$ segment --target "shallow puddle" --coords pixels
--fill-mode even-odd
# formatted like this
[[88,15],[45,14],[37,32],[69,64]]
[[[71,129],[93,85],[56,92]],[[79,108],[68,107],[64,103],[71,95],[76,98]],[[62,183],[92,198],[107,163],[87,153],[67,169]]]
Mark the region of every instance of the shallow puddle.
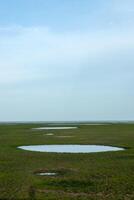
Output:
[[58,173],[46,172],[41,172],[43,173],[39,173],[36,175],[45,176],[56,176],[57,174]]
[[73,129],[77,129],[77,127],[40,127],[38,128],[32,128],[32,130],[62,130]]
[[44,152],[59,153],[87,153],[100,152],[117,151],[125,150],[122,148],[114,147],[110,146],[96,145],[32,145],[28,146],[23,146],[17,147],[24,150],[40,152]]
[[44,135],[51,136],[55,134],[52,133],[48,133]]

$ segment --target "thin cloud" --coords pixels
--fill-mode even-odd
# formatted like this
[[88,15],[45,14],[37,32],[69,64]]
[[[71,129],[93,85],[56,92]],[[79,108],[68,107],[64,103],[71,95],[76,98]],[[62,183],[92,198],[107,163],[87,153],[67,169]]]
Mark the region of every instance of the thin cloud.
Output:
[[[47,79],[57,77],[64,77],[71,70],[74,74],[83,68],[85,64],[90,63],[90,65],[96,63],[96,60],[106,60],[111,56],[115,56],[126,49],[131,50],[134,44],[133,33],[134,31],[124,33],[112,31],[113,32],[107,31],[109,30],[94,32],[75,32],[57,33],[52,31],[45,27],[22,27],[8,27],[0,28],[0,52],[1,56],[0,63],[0,83],[9,83],[30,80],[43,79]],[[6,32],[6,35],[3,33]],[[103,66],[100,67],[103,69]]]

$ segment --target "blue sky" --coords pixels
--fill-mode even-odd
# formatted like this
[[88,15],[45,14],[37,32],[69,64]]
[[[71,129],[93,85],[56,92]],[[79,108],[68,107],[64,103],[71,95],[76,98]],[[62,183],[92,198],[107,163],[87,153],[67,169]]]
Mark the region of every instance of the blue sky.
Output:
[[96,0],[92,1],[88,0],[51,0],[47,1],[41,0],[11,0],[0,1],[0,90],[1,94],[0,103],[0,121],[16,121],[43,120],[47,121],[52,120],[60,121],[73,120],[134,120],[134,89],[133,91],[134,82],[134,4],[133,0]]

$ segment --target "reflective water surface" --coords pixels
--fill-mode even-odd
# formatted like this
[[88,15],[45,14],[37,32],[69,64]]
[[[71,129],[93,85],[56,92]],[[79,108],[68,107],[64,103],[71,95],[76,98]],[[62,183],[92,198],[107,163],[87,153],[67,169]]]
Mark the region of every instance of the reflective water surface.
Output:
[[43,173],[39,173],[36,175],[45,176],[54,176],[58,173],[46,172],[41,172]]
[[44,152],[59,153],[87,153],[100,152],[117,151],[125,150],[122,148],[114,147],[110,146],[96,145],[32,145],[28,146],[23,146],[17,147],[24,150],[40,152]]
[[52,133],[48,133],[44,135],[51,136],[55,134]]
[[32,130],[60,130],[73,129],[77,129],[79,127],[40,127],[38,128],[32,128]]

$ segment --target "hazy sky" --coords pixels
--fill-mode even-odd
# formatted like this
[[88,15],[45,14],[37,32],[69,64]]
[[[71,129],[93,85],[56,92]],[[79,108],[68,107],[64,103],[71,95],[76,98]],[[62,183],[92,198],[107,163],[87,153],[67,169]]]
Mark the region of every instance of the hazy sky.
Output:
[[0,2],[0,121],[20,120],[24,121],[31,120],[64,120],[134,120],[134,0],[5,0]]

